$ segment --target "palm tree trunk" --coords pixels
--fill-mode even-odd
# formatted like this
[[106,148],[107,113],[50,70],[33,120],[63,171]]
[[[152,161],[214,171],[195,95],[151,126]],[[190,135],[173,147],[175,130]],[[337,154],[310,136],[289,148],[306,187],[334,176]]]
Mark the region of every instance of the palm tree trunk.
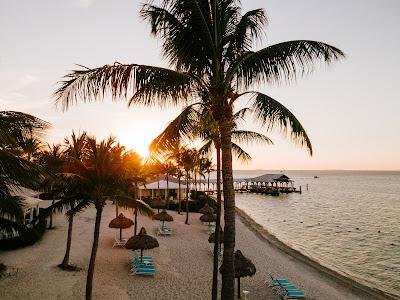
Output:
[[166,182],[167,182],[167,186],[166,199],[167,197],[166,201],[167,205],[167,211],[169,208],[169,184],[168,173],[167,175]]
[[[207,188],[207,194],[210,194],[210,172],[208,172]],[[219,151],[218,149],[217,151]]]
[[[53,221],[53,214],[54,210],[52,209],[51,208],[50,215],[49,225],[48,229],[52,229],[53,227],[53,223],[52,225]],[[53,206],[55,202],[54,195],[52,201],[51,206]]]
[[235,198],[233,186],[232,157],[232,145],[231,141],[232,133],[232,113],[227,112],[220,122],[221,145],[222,155],[222,169],[223,185],[224,207],[224,245],[223,262],[224,268],[222,274],[222,281],[221,300],[230,300],[234,298],[234,259],[235,237]]
[[[67,240],[66,251],[63,260],[61,264],[61,267],[68,267],[69,265],[69,259],[71,244],[72,240],[72,236],[73,222],[74,216],[71,215],[68,221],[68,229]],[[71,206],[71,209],[75,208],[73,207],[75,206]]]
[[194,177],[195,189],[194,187],[196,193],[197,191],[197,175],[195,171],[194,173]]
[[135,219],[134,224],[134,234],[136,237],[137,233],[137,214],[138,216],[137,208],[135,208],[134,213],[134,221]]
[[118,205],[117,201],[115,201],[116,211],[116,217],[118,217]]
[[98,247],[98,243],[100,230],[100,226],[103,207],[102,205],[96,205],[96,218],[95,223],[94,236],[92,250],[88,270],[86,288],[86,300],[91,300],[92,296],[92,289],[94,270],[97,251]]
[[213,267],[212,290],[212,300],[217,300],[218,292],[218,267],[219,249],[220,245],[219,240],[220,231],[219,230],[220,226],[221,212],[221,187],[220,189],[221,183],[221,152],[220,147],[217,143],[215,146],[217,154],[217,197],[216,224],[214,249],[213,258]]
[[181,184],[180,177],[178,177],[178,214],[181,214]]
[[189,210],[188,206],[189,196],[189,181],[188,176],[189,178],[189,172],[186,172],[186,217],[185,224],[189,225]]

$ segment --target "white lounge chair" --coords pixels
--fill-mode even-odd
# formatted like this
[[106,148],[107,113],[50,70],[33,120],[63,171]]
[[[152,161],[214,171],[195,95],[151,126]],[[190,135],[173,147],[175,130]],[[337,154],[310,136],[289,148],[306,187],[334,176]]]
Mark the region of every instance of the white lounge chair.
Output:
[[113,248],[116,247],[124,247],[128,239],[129,238],[125,238],[119,239],[119,237],[115,237],[114,241]]

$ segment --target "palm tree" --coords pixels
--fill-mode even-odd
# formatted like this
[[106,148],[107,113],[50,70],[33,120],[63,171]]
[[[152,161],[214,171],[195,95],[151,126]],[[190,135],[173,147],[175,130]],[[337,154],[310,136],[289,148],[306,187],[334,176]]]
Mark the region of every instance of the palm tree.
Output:
[[167,203],[167,209],[169,209],[169,176],[171,175],[175,175],[177,171],[177,168],[171,161],[167,160],[162,165],[163,172],[165,175],[167,186],[167,191],[165,195],[166,205]]
[[194,170],[195,164],[193,157],[193,156],[198,152],[194,149],[183,148],[181,152],[179,158],[179,163],[183,168],[185,172],[186,188],[186,215],[185,224],[189,226],[189,188],[190,172]]
[[[163,132],[152,141],[151,148],[160,152],[167,151],[176,144],[178,144],[183,140],[193,140],[199,138],[203,141],[203,145],[198,152],[208,155],[212,152],[212,148],[215,148],[217,159],[217,213],[216,228],[220,227],[221,203],[221,180],[220,175],[221,171],[220,148],[220,136],[218,126],[210,116],[207,110],[200,110],[196,109],[196,105],[191,105],[183,110],[180,115],[170,122]],[[232,144],[232,148],[237,159],[245,162],[251,159],[251,156],[236,143],[244,143],[257,142],[267,144],[272,144],[272,141],[266,136],[256,132],[237,129],[239,124],[250,111],[247,107],[236,112],[233,117],[234,121],[232,134],[234,141]],[[219,244],[215,242],[214,247],[212,298],[216,300],[217,294],[218,262]],[[219,238],[219,231],[216,231],[216,238]]]
[[[59,195],[62,189],[63,185],[63,179],[61,175],[65,162],[65,154],[62,148],[61,144],[52,145],[48,144],[46,149],[37,154],[37,161],[40,165],[46,169],[47,176],[41,184],[40,186],[48,192],[48,196],[51,196],[52,201],[52,205],[54,205],[57,195]],[[51,208],[50,213],[50,219],[48,229],[53,229],[53,211]]]
[[[278,128],[285,132],[288,128],[292,141],[307,147],[312,155],[311,143],[303,127],[294,115],[284,105],[267,95],[252,89],[264,83],[270,84],[294,81],[302,75],[310,73],[316,61],[324,61],[329,64],[343,57],[342,51],[322,42],[303,40],[284,42],[253,51],[254,42],[262,37],[267,20],[264,9],[255,9],[243,14],[238,0],[209,0],[205,1],[181,0],[160,0],[159,6],[150,1],[143,6],[139,14],[151,24],[151,33],[161,40],[163,54],[170,64],[170,69],[137,64],[124,64],[116,63],[97,68],[83,68],[68,74],[56,92],[57,102],[66,109],[79,99],[86,101],[99,101],[109,91],[113,98],[127,97],[130,105],[139,103],[149,105],[157,103],[164,105],[182,103],[193,101],[199,102],[210,111],[214,120],[218,125],[221,143],[225,230],[224,239],[224,250],[221,299],[232,299],[234,283],[235,209],[232,169],[232,133],[234,104],[244,97],[250,97],[255,119],[269,129]],[[132,96],[127,93],[133,92]]]
[[22,203],[20,198],[12,195],[11,188],[16,189],[20,186],[29,186],[38,184],[43,175],[42,170],[33,162],[27,160],[19,155],[19,145],[29,138],[40,138],[44,131],[50,127],[48,123],[38,118],[28,114],[12,111],[0,111],[0,212],[0,232],[6,236],[13,236],[15,229],[17,231],[23,227],[23,212],[21,207]]

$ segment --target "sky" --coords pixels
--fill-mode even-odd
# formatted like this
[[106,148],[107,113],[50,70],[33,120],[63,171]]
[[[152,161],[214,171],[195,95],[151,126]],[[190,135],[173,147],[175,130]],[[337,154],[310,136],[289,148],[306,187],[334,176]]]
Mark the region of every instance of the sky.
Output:
[[[242,0],[244,11],[255,8],[265,8],[269,18],[269,24],[266,28],[266,39],[257,48],[284,41],[302,39],[317,40],[336,46],[346,53],[346,59],[330,66],[321,65],[311,74],[294,83],[277,86],[266,85],[260,86],[259,90],[277,99],[296,115],[308,132],[314,148],[314,154],[311,158],[305,149],[293,144],[278,132],[266,132],[265,128],[256,127],[249,119],[241,128],[255,130],[267,134],[274,142],[273,146],[249,145],[242,146],[253,156],[252,162],[245,164],[235,161],[234,169],[307,170],[345,169],[350,170],[400,170],[400,79],[398,71],[400,64],[400,19],[398,15],[400,0],[342,0],[330,1],[313,0],[301,1],[279,0]],[[140,155],[146,155],[148,145],[180,111],[180,107],[167,108],[135,106],[128,108],[125,101],[112,102],[108,99],[101,103],[79,104],[64,112],[55,107],[52,94],[57,87],[57,82],[78,64],[95,67],[118,62],[168,66],[161,55],[160,43],[149,34],[149,26],[139,18],[138,11],[142,1],[126,0],[113,1],[105,0],[0,0],[0,110],[15,110],[31,113],[53,124],[46,137],[50,143],[60,142],[73,131],[86,131],[103,139],[113,133],[126,148],[135,149]]]

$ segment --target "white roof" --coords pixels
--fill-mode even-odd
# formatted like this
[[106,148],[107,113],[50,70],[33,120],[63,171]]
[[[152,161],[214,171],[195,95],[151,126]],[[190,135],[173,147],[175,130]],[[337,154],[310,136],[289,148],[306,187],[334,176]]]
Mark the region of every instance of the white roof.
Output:
[[41,193],[24,187],[13,187],[9,186],[9,188],[11,195],[21,197],[23,200],[23,206],[26,210],[27,209],[38,206],[43,200],[34,197]]
[[[156,182],[149,183],[144,186],[140,186],[139,188],[143,190],[148,189],[148,190],[155,189],[159,189],[163,190],[167,189],[167,181],[165,180],[160,180],[159,182],[155,181]],[[168,185],[168,189],[177,189],[179,188],[179,184],[174,182],[169,182]],[[185,189],[185,185],[183,181],[181,183],[181,189]]]

